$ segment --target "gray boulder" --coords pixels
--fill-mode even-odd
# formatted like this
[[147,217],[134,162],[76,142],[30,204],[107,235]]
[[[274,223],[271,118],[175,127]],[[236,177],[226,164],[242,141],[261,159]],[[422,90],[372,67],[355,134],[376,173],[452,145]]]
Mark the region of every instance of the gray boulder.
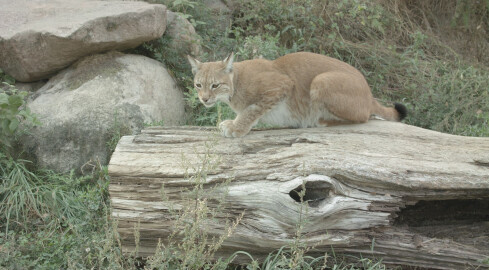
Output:
[[195,29],[191,23],[186,19],[177,13],[167,10],[167,28],[165,34],[171,38],[171,42],[169,45],[174,49],[184,54],[190,54],[196,56],[200,55],[201,51],[201,37],[196,33]]
[[164,33],[166,25],[166,7],[162,5],[154,5],[143,2],[129,1],[54,0],[33,1],[27,0],[0,0],[0,64],[0,68],[17,80],[23,82],[30,82],[49,77],[58,71],[68,66],[75,61],[87,55],[114,50],[122,50],[135,47],[142,43],[159,37]]
[[122,54],[117,52],[86,57],[69,68],[64,70],[52,78],[40,89],[30,97],[27,104],[33,113],[37,114],[42,125],[34,128],[30,133],[22,138],[22,144],[25,152],[42,167],[61,172],[80,169],[86,162],[99,160],[103,164],[107,164],[112,150],[121,135],[138,133],[147,122],[168,125],[178,125],[184,122],[184,102],[182,92],[161,63],[143,56]]

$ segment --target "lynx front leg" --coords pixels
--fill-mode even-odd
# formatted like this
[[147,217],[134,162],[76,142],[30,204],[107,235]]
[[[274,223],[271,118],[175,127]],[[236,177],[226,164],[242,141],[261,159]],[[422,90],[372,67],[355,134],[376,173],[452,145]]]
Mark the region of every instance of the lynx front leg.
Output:
[[228,137],[241,137],[249,133],[251,129],[265,113],[271,109],[276,104],[253,104],[248,107],[243,111],[237,115],[237,117],[233,120],[226,120],[220,123],[220,128],[223,136]]
[[252,127],[257,123],[260,118],[288,96],[294,85],[288,76],[274,72],[264,72],[254,77],[254,82],[248,87],[246,95],[253,98],[254,103],[248,102],[244,98],[238,101],[250,105],[241,111],[237,112],[237,117],[233,120],[228,120],[224,121],[219,125],[224,136],[229,137],[241,137],[249,133]]

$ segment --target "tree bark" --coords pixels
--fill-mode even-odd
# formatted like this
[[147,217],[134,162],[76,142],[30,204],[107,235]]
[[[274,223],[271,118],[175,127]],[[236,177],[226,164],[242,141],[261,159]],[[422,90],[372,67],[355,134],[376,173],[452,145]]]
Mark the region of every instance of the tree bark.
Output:
[[[255,130],[243,138],[222,138],[214,128],[186,127],[153,127],[145,129],[140,135],[122,137],[109,163],[110,193],[114,216],[117,220],[124,250],[128,252],[135,250],[134,231],[136,226],[139,230],[139,256],[152,255],[160,238],[164,243],[172,231],[174,223],[170,209],[181,209],[188,205],[192,177],[199,173],[205,183],[202,194],[209,194],[208,206],[223,212],[206,225],[209,235],[221,235],[227,233],[224,223],[244,215],[233,234],[225,240],[217,255],[228,256],[238,250],[247,251],[256,258],[262,258],[271,252],[291,243],[296,236],[297,224],[304,224],[300,240],[313,247],[311,254],[341,254],[381,258],[383,263],[416,266],[439,269],[489,268],[481,262],[489,256],[489,138],[462,137],[435,132],[404,124],[384,121],[371,121],[365,124],[323,128]],[[307,206],[301,208],[299,192],[305,188],[303,199]],[[211,194],[220,194],[222,199],[212,199]]]

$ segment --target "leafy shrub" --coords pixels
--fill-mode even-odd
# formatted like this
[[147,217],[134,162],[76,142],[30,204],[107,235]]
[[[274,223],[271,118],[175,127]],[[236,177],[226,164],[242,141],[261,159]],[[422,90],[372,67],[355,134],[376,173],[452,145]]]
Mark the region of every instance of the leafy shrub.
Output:
[[0,144],[4,147],[10,146],[14,137],[23,131],[21,124],[28,125],[40,124],[37,119],[25,105],[25,98],[28,92],[20,92],[15,89],[14,86],[4,82],[5,88],[3,91],[0,87]]
[[277,31],[277,34],[273,35],[271,34],[276,32],[274,26],[270,25],[264,26],[270,31],[262,35],[251,36],[247,36],[242,34],[243,31],[238,28],[235,29],[233,33],[234,33],[236,40],[240,41],[243,46],[236,48],[236,56],[238,61],[240,58],[245,60],[252,59],[262,58],[269,59],[273,59],[277,58],[282,55],[293,51],[286,49],[280,45],[280,35]]
[[408,103],[413,115],[409,118],[409,123],[426,128],[450,133],[474,136],[483,135],[485,130],[487,135],[487,119],[486,115],[489,110],[489,90],[486,85],[489,85],[489,79],[487,71],[463,64],[452,65],[438,61],[431,62],[429,67],[424,67],[425,76],[431,78],[422,85],[418,82],[413,82],[414,89],[412,89],[414,95]]

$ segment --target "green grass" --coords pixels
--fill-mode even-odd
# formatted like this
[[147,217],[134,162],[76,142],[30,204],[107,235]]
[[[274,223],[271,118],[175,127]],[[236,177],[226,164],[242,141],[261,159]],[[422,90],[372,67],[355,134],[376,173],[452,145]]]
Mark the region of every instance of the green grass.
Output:
[[[117,246],[112,245],[113,237],[106,237],[113,232],[112,223],[109,219],[108,180],[106,168],[102,168],[92,176],[78,177],[73,174],[62,175],[47,171],[39,171],[33,172],[26,168],[23,160],[4,159],[0,166],[2,183],[0,191],[0,218],[1,222],[0,255],[0,266],[24,269],[34,268],[39,269],[58,269],[78,265],[99,265],[103,261],[101,257],[111,256]],[[103,249],[107,252],[100,253]]]

